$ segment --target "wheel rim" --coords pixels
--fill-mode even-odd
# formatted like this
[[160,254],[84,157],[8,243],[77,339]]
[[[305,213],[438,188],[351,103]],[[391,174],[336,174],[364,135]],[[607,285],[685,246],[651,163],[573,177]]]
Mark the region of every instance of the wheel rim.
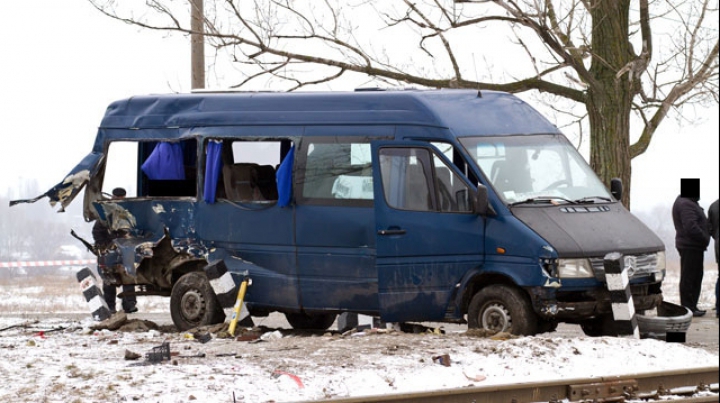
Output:
[[181,311],[186,320],[193,322],[199,321],[203,315],[205,310],[205,303],[204,299],[199,291],[195,289],[189,290],[182,296],[180,303]]
[[482,328],[496,332],[504,332],[509,330],[512,324],[512,320],[510,314],[504,306],[499,304],[491,304],[484,309],[481,314],[481,320]]

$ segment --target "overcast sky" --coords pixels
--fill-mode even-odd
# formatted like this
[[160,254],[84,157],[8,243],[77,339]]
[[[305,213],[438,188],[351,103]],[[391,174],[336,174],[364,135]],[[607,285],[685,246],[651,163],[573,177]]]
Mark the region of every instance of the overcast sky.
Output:
[[[97,127],[108,104],[115,100],[139,94],[189,91],[190,85],[189,39],[147,31],[111,20],[99,13],[84,0],[36,0],[6,2],[0,14],[0,43],[3,54],[0,78],[0,118],[6,143],[0,147],[0,195],[18,191],[20,181],[36,179],[43,191],[60,181],[91,148]],[[701,204],[707,206],[718,197],[719,146],[718,141],[718,105],[700,112],[707,120],[700,125],[678,127],[674,120],[666,119],[645,155],[633,159],[632,209],[649,209],[657,204],[671,203],[679,191],[680,178],[701,178]],[[332,84],[333,90],[353,90],[340,84]],[[15,193],[16,197],[33,197],[37,195]]]

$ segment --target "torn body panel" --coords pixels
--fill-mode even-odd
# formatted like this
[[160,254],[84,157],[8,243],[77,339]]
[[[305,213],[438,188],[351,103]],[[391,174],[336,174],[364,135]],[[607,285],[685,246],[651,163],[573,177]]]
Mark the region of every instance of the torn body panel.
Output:
[[124,235],[116,240],[105,250],[99,250],[99,264],[101,276],[112,284],[133,284],[148,285],[159,291],[170,292],[174,279],[189,271],[201,269],[206,263],[207,249],[195,236],[193,223],[194,209],[190,201],[162,201],[142,199],[94,203],[100,220],[113,230],[120,230]]
[[20,203],[33,203],[44,197],[48,197],[52,207],[59,203],[61,213],[72,202],[77,195],[90,180],[93,177],[98,173],[104,159],[103,153],[93,152],[89,154],[67,174],[63,180],[43,194],[31,199],[26,199],[11,201],[10,206]]

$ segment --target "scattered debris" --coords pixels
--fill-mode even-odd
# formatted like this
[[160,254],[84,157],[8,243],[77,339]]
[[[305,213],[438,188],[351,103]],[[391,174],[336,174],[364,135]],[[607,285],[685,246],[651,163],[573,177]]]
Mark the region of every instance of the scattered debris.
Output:
[[435,356],[433,358],[433,362],[444,366],[449,367],[451,364],[450,356],[447,354],[443,354],[445,355]]
[[[251,330],[245,330],[240,332],[235,338],[236,341],[252,341],[256,340],[260,338],[262,334],[261,332],[250,329]],[[217,337],[221,337],[219,333]]]
[[112,330],[117,330],[121,328],[127,321],[127,314],[123,311],[119,311],[108,318],[90,327],[93,330],[101,330],[105,329]]
[[[119,331],[126,332],[147,332],[151,331],[168,332],[167,330],[163,330],[160,326],[155,323],[151,321],[145,320],[133,319],[129,320],[118,329]],[[173,332],[176,330],[174,328],[169,332]]]
[[36,320],[31,321],[27,321],[22,323],[9,326],[0,329],[0,331],[3,331],[7,330],[21,327],[23,328],[27,328],[31,325],[36,324],[40,321],[36,319]]
[[514,335],[510,333],[506,332],[500,332],[490,336],[491,341],[492,340],[506,340],[519,338],[521,336]]
[[298,386],[300,389],[304,388],[304,385],[299,377],[293,374],[284,371],[278,370],[276,369],[272,374],[273,379],[274,378],[278,378],[281,376],[287,376],[293,380]]
[[280,339],[283,337],[282,333],[278,330],[274,330],[276,331],[264,333],[260,336],[260,340],[266,341],[271,340],[275,340]]
[[411,333],[415,334],[426,333],[443,334],[446,332],[440,328],[433,328],[426,326],[418,324],[412,323],[400,323],[399,326],[400,331],[407,333]]
[[196,354],[192,355],[179,355],[179,353],[175,352],[171,352],[171,356],[174,356],[178,358],[205,358],[206,356],[207,355],[203,352],[200,352]]
[[206,343],[212,339],[211,333],[207,332],[197,332],[192,335],[194,339],[202,343]]
[[475,382],[480,382],[485,380],[486,378],[486,376],[482,375],[477,375],[471,376],[464,372],[463,373],[468,380]]
[[126,349],[125,351],[124,358],[126,360],[136,360],[140,358],[142,356],[139,354]]
[[171,356],[170,351],[170,346],[169,342],[164,342],[159,346],[153,347],[151,352],[146,353],[146,360],[153,363],[157,363],[166,360],[170,360]]

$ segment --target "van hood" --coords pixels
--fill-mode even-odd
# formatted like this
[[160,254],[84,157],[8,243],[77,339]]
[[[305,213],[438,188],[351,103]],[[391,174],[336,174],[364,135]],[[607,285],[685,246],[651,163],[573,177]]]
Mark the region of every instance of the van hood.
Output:
[[20,203],[33,203],[47,196],[50,204],[54,207],[58,202],[60,205],[60,212],[64,212],[66,207],[69,205],[88,182],[98,171],[102,161],[103,155],[99,153],[90,153],[67,174],[63,180],[43,194],[31,199],[25,199],[10,201],[10,207]]
[[513,214],[547,241],[556,249],[559,257],[569,258],[578,257],[602,257],[611,252],[620,252],[624,254],[640,254],[666,250],[662,240],[643,223],[622,206],[619,202],[603,204],[569,204],[558,206],[536,205],[520,205],[510,208]]

